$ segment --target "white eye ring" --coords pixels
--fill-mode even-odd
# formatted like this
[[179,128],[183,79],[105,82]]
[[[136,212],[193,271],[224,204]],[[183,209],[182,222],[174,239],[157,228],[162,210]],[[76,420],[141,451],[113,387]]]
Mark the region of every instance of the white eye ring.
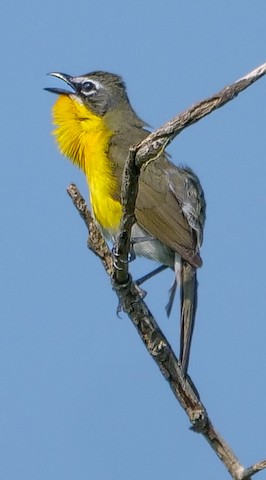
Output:
[[96,90],[95,85],[92,81],[85,81],[82,85],[81,91],[86,95],[91,95],[89,94],[95,93]]

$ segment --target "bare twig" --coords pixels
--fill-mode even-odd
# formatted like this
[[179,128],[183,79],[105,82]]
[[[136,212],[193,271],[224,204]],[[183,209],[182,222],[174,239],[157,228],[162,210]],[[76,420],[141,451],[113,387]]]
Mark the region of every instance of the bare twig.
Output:
[[[203,435],[230,472],[235,472],[234,478],[241,480],[244,468],[226,443],[214,428],[201,401],[198,393],[194,385],[188,375],[184,377],[178,361],[169,343],[163,334],[151,313],[142,299],[136,286],[129,275],[126,283],[122,284],[113,281],[113,287],[117,294],[123,310],[127,313],[130,319],[136,328],[148,351],[155,361],[171,388],[175,396],[186,413],[192,425],[192,430]],[[96,224],[87,208],[86,204],[75,185],[70,185],[67,191],[89,230],[90,242],[90,248],[101,258],[106,271],[110,276],[109,262],[112,262],[112,255]],[[95,233],[92,239],[90,229],[92,228]],[[101,254],[102,249],[106,254]]]
[[113,287],[119,298],[122,308],[126,312],[137,329],[147,349],[156,362],[179,402],[186,412],[192,424],[193,430],[202,434],[224,464],[234,479],[239,480],[249,479],[254,474],[266,467],[266,462],[261,462],[247,469],[242,466],[233,452],[216,431],[210,421],[196,389],[189,377],[184,377],[179,364],[170,346],[147,307],[141,298],[139,292],[128,273],[127,259],[130,246],[130,239],[131,229],[135,221],[134,211],[138,188],[138,179],[141,165],[147,161],[153,159],[164,150],[167,145],[184,129],[233,99],[243,90],[252,84],[266,73],[266,63],[234,83],[228,86],[208,99],[198,103],[179,115],[151,134],[140,144],[130,149],[123,175],[121,196],[123,207],[123,212],[117,244],[117,269],[113,269],[112,256],[93,219],[87,209],[85,202],[74,185],[69,186],[68,192],[87,226],[90,232],[89,241],[90,248],[102,259],[105,269],[112,278]]
[[255,464],[252,466],[246,469],[245,474],[246,474],[246,478],[253,476],[254,474],[259,472],[266,468],[266,460],[264,460],[260,462]]
[[[123,309],[128,315],[138,332],[148,351],[157,364],[180,404],[185,411],[192,425],[192,430],[203,435],[212,448],[224,464],[235,480],[247,480],[256,473],[266,467],[266,462],[262,462],[253,466],[246,470],[241,464],[233,452],[213,426],[201,401],[198,393],[194,385],[189,377],[184,377],[178,361],[169,343],[163,334],[146,305],[140,296],[139,292],[129,275],[127,283],[121,285],[114,283],[113,285]],[[110,277],[113,270],[110,266],[112,263],[112,255],[93,218],[87,208],[86,203],[80,194],[76,186],[72,184],[67,190],[74,204],[81,215],[89,231],[89,248],[101,258],[104,268]]]
[[128,158],[123,173],[121,193],[121,199],[123,207],[123,213],[120,225],[119,233],[117,238],[116,249],[117,259],[116,263],[117,267],[114,272],[114,279],[120,284],[126,283],[128,279],[128,255],[130,248],[130,236],[132,227],[135,222],[135,217],[134,213],[135,207],[135,203],[138,191],[138,180],[140,169],[136,166],[135,159],[135,151],[133,147],[129,151]]
[[216,110],[235,98],[240,93],[256,81],[266,74],[266,63],[265,63],[254,70],[232,84],[227,86],[220,91],[209,98],[199,102],[178,115],[158,129],[153,132],[138,145],[135,147],[137,159],[136,160],[137,164],[141,164],[147,161],[148,159],[156,157],[182,130],[190,126],[215,110]]

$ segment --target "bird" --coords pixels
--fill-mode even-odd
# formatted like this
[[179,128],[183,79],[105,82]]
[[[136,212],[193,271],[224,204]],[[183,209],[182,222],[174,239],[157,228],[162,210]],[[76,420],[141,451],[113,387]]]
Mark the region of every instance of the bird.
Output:
[[[148,126],[136,113],[131,105],[123,79],[117,74],[101,71],[95,71],[74,77],[66,73],[54,72],[47,74],[63,81],[66,88],[49,87],[44,89],[59,96],[52,108],[52,116],[55,129],[53,133],[60,152],[84,172],[88,184],[91,206],[94,217],[106,239],[115,242],[118,232],[122,213],[121,196],[122,175],[129,148],[145,139],[150,133]],[[170,315],[177,284],[180,286],[180,344],[179,359],[183,374],[187,374],[197,303],[197,268],[202,266],[200,251],[206,214],[206,204],[203,190],[198,177],[190,168],[173,164],[167,153],[163,152],[141,167],[135,210],[136,223],[132,226],[131,239],[133,253],[155,261],[165,268],[169,267],[175,272],[166,314]]]

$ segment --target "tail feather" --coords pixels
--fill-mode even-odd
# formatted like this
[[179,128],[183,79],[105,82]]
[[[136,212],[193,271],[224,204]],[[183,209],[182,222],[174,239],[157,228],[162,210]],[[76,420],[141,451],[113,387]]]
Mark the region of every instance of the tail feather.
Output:
[[197,288],[198,286],[196,272],[197,269],[182,259],[181,273],[180,292],[181,316],[180,339],[180,362],[185,375],[187,372],[192,338],[194,327],[197,304]]

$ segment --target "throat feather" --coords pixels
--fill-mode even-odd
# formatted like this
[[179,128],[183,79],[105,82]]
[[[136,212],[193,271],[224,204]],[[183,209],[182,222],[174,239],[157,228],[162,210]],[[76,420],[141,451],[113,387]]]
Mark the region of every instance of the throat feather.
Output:
[[70,96],[60,96],[57,101],[53,109],[53,122],[56,127],[54,134],[60,150],[62,154],[66,156],[85,173],[90,191],[90,198],[91,204],[95,218],[106,233],[113,235],[118,231],[121,215],[121,206],[120,202],[116,200],[118,191],[117,182],[113,172],[113,166],[108,157],[108,152],[109,144],[112,133],[106,126],[102,117],[98,116],[93,113],[85,106]]

